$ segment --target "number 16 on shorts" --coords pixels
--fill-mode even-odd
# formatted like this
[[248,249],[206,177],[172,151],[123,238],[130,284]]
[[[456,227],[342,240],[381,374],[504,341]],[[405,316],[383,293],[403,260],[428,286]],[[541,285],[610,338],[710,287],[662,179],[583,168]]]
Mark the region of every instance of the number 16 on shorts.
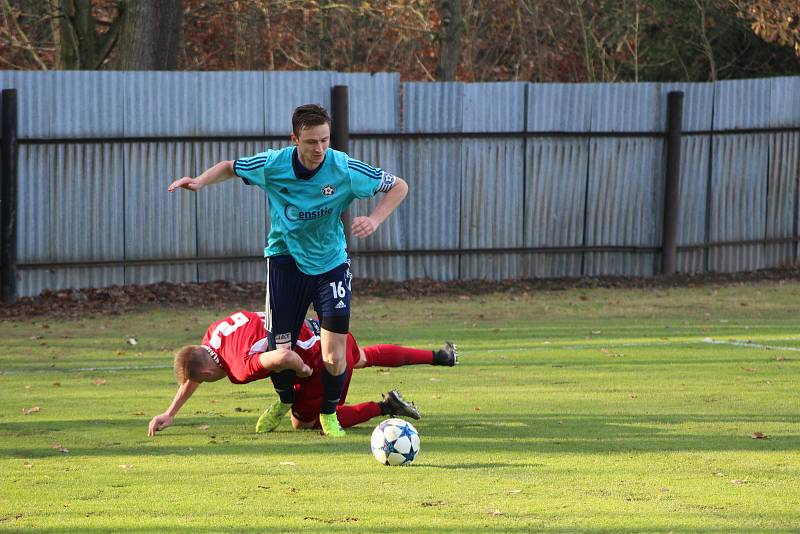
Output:
[[350,303],[352,294],[351,289],[351,284],[352,276],[347,262],[325,274],[325,290],[322,292],[319,313],[324,316],[327,315],[350,315]]

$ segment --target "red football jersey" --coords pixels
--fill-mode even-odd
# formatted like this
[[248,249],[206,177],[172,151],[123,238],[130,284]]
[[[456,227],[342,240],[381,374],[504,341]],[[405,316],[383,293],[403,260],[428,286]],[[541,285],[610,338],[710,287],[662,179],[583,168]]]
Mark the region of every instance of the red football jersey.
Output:
[[[241,384],[269,377],[269,371],[262,366],[259,357],[260,353],[269,351],[264,312],[239,311],[226,318],[216,322],[209,326],[204,336],[202,344],[224,369],[230,381],[237,384]],[[305,320],[301,328],[295,350],[308,366],[313,367],[313,360],[321,355],[320,339],[317,326],[309,320]]]

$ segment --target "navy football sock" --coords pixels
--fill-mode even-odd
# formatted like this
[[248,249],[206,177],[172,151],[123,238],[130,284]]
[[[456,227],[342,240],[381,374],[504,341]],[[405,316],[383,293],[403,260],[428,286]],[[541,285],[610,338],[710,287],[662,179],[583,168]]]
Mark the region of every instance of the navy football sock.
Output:
[[320,412],[323,414],[334,414],[342,394],[347,375],[346,371],[339,375],[334,376],[329,373],[327,368],[323,368],[322,374],[323,394],[323,400]]
[[294,389],[293,385],[296,371],[289,369],[278,372],[274,372],[270,373],[270,378],[277,393],[282,403],[287,404],[293,404],[294,400]]

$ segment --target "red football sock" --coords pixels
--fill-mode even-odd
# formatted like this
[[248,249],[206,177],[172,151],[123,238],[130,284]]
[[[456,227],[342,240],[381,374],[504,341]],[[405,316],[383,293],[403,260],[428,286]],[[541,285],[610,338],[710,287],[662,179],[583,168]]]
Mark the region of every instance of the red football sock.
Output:
[[353,405],[341,405],[337,406],[336,411],[337,417],[342,428],[348,428],[363,422],[365,422],[374,417],[381,416],[381,408],[379,404],[375,402],[367,402]]
[[397,367],[405,365],[424,364],[431,364],[433,360],[433,351],[429,350],[416,349],[393,345],[383,344],[364,348],[366,359],[366,366]]

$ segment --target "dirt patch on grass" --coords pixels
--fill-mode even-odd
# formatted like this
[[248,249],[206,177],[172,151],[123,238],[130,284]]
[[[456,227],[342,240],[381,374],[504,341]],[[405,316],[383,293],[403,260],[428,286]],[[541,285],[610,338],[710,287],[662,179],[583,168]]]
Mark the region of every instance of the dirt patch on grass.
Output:
[[[74,290],[46,291],[35,297],[19,297],[14,304],[0,304],[0,318],[17,318],[46,315],[76,317],[101,313],[116,314],[146,307],[204,308],[233,307],[256,309],[263,307],[265,284],[218,281],[206,283],[162,283],[143,286],[117,286]],[[401,282],[384,282],[362,279],[356,279],[355,297],[417,298],[426,296],[475,295],[494,293],[516,293],[538,291],[555,291],[586,288],[647,288],[692,287],[800,280],[800,267],[782,269],[773,269],[739,273],[713,273],[648,277],[608,277],[490,281],[481,280],[441,282],[424,279]]]

